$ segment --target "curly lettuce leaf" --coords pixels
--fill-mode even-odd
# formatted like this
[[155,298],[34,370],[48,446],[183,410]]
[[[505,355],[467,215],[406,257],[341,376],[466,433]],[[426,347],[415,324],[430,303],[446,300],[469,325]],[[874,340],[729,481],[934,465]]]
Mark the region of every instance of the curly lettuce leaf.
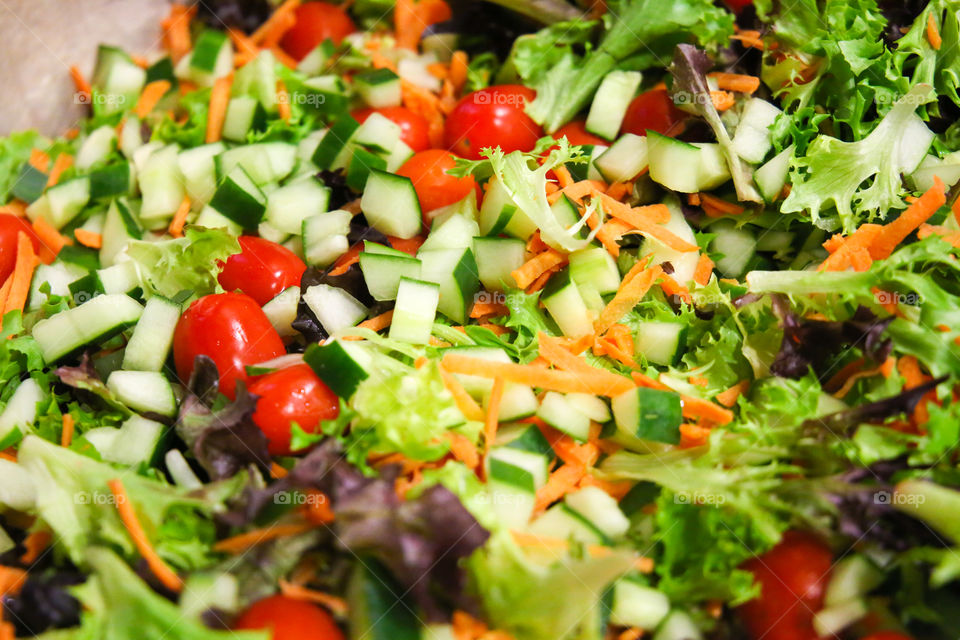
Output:
[[184,237],[159,242],[131,241],[126,252],[138,268],[145,293],[149,295],[159,295],[172,298],[185,291],[191,292],[193,297],[223,292],[217,280],[222,263],[233,254],[241,252],[237,237],[221,229],[209,229],[201,227],[187,227]]
[[20,169],[29,158],[31,150],[35,148],[45,149],[49,145],[49,141],[35,131],[29,131],[14,133],[5,138],[0,138],[0,203],[6,203],[10,197],[10,191],[20,176]]
[[[932,0],[915,20],[903,37],[898,40],[895,56],[903,73],[908,73],[912,84],[928,84],[933,86],[937,96],[947,96],[955,105],[960,105],[960,95],[957,90],[960,85],[960,0]],[[938,27],[942,42],[939,48],[934,49],[927,36],[927,27],[931,14]]]

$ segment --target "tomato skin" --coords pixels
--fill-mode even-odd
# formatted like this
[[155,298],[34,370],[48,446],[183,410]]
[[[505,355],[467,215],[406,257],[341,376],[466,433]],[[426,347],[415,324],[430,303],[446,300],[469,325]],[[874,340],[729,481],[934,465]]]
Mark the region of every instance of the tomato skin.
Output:
[[424,117],[402,106],[373,109],[361,109],[351,112],[351,116],[362,124],[373,112],[379,113],[401,127],[401,139],[416,153],[430,148],[429,131],[429,123]]
[[15,266],[19,232],[24,232],[30,240],[35,251],[39,251],[41,247],[40,240],[28,221],[11,214],[0,214],[0,286],[4,283],[12,272]]
[[217,366],[220,378],[220,391],[233,399],[237,381],[247,379],[245,366],[260,363],[285,354],[284,344],[256,301],[242,293],[224,293],[205,296],[194,301],[180,318],[175,331],[173,348],[175,364],[178,375],[185,383],[193,372],[194,362],[197,355],[208,355]]
[[441,207],[457,202],[467,196],[471,190],[478,190],[476,180],[471,176],[459,178],[444,173],[455,166],[454,156],[448,151],[440,149],[431,149],[417,153],[404,163],[396,173],[410,178],[418,195],[425,223],[429,224],[429,212]]
[[276,371],[258,378],[250,384],[249,391],[259,397],[252,419],[268,437],[268,450],[273,455],[290,455],[291,423],[296,422],[306,433],[316,433],[321,420],[335,419],[339,413],[339,399],[316,375],[309,365],[300,364]]
[[336,624],[332,616],[319,606],[303,601],[280,595],[275,595],[257,601],[238,617],[233,626],[234,630],[272,629],[271,640],[344,640],[345,636]]
[[346,12],[338,6],[325,2],[304,2],[295,9],[295,24],[284,35],[280,43],[282,49],[297,60],[301,60],[325,39],[329,38],[339,45],[344,37],[356,31],[355,25]]
[[285,289],[291,286],[299,286],[301,278],[306,268],[305,263],[295,254],[287,248],[273,242],[255,236],[242,236],[238,239],[242,251],[229,257],[218,277],[218,281],[226,291],[239,290],[253,298],[261,307]]
[[892,631],[883,631],[879,632],[873,633],[861,639],[863,640],[913,640],[913,638],[898,632]]
[[753,5],[753,0],[724,0],[724,2],[732,12],[739,13],[747,7]]
[[819,637],[814,630],[812,624],[813,615],[822,608],[823,597],[833,560],[833,554],[827,546],[814,536],[802,532],[790,531],[785,533],[780,543],[767,553],[745,564],[744,568],[752,572],[761,587],[761,595],[740,607],[740,615],[752,638],[767,640],[815,640]]
[[480,159],[482,148],[499,146],[506,154],[516,150],[529,151],[544,134],[543,129],[525,113],[525,105],[534,99],[536,94],[532,89],[519,85],[499,85],[478,90],[463,97],[448,117],[445,126],[445,144],[457,155],[470,159]]
[[666,89],[654,89],[645,92],[634,98],[629,105],[621,126],[621,133],[630,133],[643,136],[647,129],[672,137],[676,136],[683,132],[688,114],[679,109],[675,106]]
[[568,123],[556,131],[551,137],[558,140],[565,135],[570,145],[602,145],[606,146],[610,144],[607,140],[586,131],[584,120],[575,120]]

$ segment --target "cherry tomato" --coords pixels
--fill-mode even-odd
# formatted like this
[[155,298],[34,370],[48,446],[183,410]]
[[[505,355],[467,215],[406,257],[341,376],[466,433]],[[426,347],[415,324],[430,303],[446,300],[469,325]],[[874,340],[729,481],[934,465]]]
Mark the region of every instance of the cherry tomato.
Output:
[[268,437],[268,448],[272,455],[290,455],[291,423],[296,422],[300,428],[309,433],[316,432],[321,420],[334,419],[339,413],[339,402],[337,396],[319,379],[310,366],[301,364],[276,371],[258,378],[250,384],[249,391],[259,397],[252,419]]
[[275,595],[256,602],[240,615],[234,625],[235,630],[272,629],[271,640],[344,640],[345,636],[336,624],[332,616],[325,610],[311,603],[279,595]]
[[751,637],[766,640],[816,640],[818,636],[812,626],[813,615],[822,608],[823,596],[833,558],[830,549],[812,535],[800,532],[787,532],[780,543],[767,553],[745,564],[745,568],[751,571],[761,587],[761,596],[740,607],[740,614]]
[[898,632],[892,631],[883,631],[879,632],[873,633],[861,639],[863,640],[913,640],[913,638]]
[[415,153],[430,148],[429,133],[429,123],[424,117],[402,106],[373,109],[361,109],[351,112],[352,117],[362,124],[374,112],[379,113],[401,127],[401,138]]
[[647,129],[673,137],[683,132],[688,115],[675,106],[666,89],[654,89],[645,92],[634,98],[630,104],[624,117],[621,127],[621,133],[631,133],[637,135],[644,135]]
[[328,38],[338,45],[344,37],[356,31],[354,23],[344,10],[336,5],[324,2],[304,2],[298,6],[295,12],[296,23],[284,35],[280,43],[282,48],[296,60],[301,60],[317,46]]
[[455,203],[467,196],[472,189],[477,189],[476,180],[471,176],[460,178],[449,175],[445,172],[455,166],[455,158],[449,151],[438,149],[431,149],[417,153],[404,163],[396,173],[410,178],[417,193],[425,222],[429,223],[428,213],[440,207]]
[[13,270],[15,266],[19,232],[24,232],[30,240],[35,251],[39,251],[41,246],[39,239],[28,221],[11,214],[0,214],[0,286],[4,283]]
[[526,104],[535,98],[535,91],[520,85],[499,85],[478,90],[463,97],[458,103],[447,119],[445,127],[445,144],[455,153],[464,158],[479,159],[482,148],[499,146],[506,154],[516,150],[529,151],[534,147],[537,140],[544,135],[543,129],[525,113]]
[[247,295],[238,293],[225,293],[205,296],[193,302],[180,318],[175,331],[173,349],[177,374],[186,383],[193,371],[196,355],[208,355],[217,366],[220,378],[220,391],[233,399],[236,382],[247,378],[245,367],[272,359],[285,353],[284,344],[257,302]]
[[732,12],[738,13],[747,7],[753,5],[753,0],[724,0],[724,2]]
[[609,146],[609,141],[585,131],[585,120],[573,120],[556,131],[552,136],[555,140],[565,136],[571,145],[600,145]]
[[262,306],[288,287],[299,285],[306,266],[298,256],[285,247],[265,239],[251,236],[243,236],[238,239],[242,251],[229,257],[218,277],[218,281],[226,291],[239,290],[253,298]]

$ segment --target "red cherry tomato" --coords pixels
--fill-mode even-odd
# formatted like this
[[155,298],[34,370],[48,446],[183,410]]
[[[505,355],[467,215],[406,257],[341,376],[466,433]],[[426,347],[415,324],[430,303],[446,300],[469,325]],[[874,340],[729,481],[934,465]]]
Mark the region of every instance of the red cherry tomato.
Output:
[[425,222],[429,223],[428,213],[440,207],[455,203],[467,196],[472,189],[477,189],[476,180],[471,176],[460,178],[449,175],[445,172],[455,166],[455,158],[449,151],[438,149],[431,149],[417,153],[404,163],[396,173],[410,178],[417,193]]
[[863,640],[913,640],[913,638],[898,632],[890,631],[883,631],[879,632],[873,633],[861,639]]
[[299,5],[295,12],[296,22],[284,35],[280,43],[282,48],[296,60],[301,60],[318,45],[328,38],[338,45],[344,37],[356,31],[354,23],[344,10],[336,5],[324,2],[306,2]]
[[724,3],[727,5],[729,9],[736,13],[738,13],[747,7],[753,5],[753,0],[724,0]]
[[746,563],[744,568],[750,570],[761,587],[761,596],[740,607],[740,614],[751,636],[758,640],[816,640],[818,636],[812,626],[813,615],[822,608],[823,595],[833,560],[832,551],[814,536],[800,532],[787,532],[780,543],[767,553]]
[[499,146],[506,154],[516,150],[527,151],[533,149],[537,140],[544,135],[543,129],[525,113],[526,104],[535,98],[535,91],[520,85],[499,85],[478,90],[463,97],[458,103],[447,119],[445,127],[445,144],[455,153],[464,158],[479,159],[482,148]]
[[644,135],[647,129],[673,137],[683,132],[688,115],[676,107],[665,89],[654,89],[645,92],[634,98],[630,104],[624,117],[621,127],[621,133],[631,133],[637,135]]
[[188,380],[193,371],[196,355],[208,355],[217,366],[220,378],[220,391],[233,399],[236,382],[247,378],[245,367],[269,360],[285,353],[283,342],[256,301],[242,293],[224,293],[205,296],[193,302],[180,318],[175,331],[173,350],[177,374],[184,381]]
[[24,232],[31,241],[35,251],[40,251],[41,242],[28,221],[11,214],[0,214],[0,286],[4,283],[13,270],[15,266],[19,232]]
[[249,391],[259,397],[252,419],[268,438],[269,451],[273,455],[290,455],[291,423],[296,422],[300,428],[309,433],[316,432],[321,420],[334,419],[339,413],[339,402],[337,396],[322,382],[307,364],[299,364],[262,376],[250,384]]
[[379,113],[401,127],[401,138],[415,153],[430,148],[429,133],[429,123],[424,117],[404,107],[397,106],[374,109],[361,109],[351,112],[352,117],[362,124],[374,112]]
[[551,137],[558,140],[565,135],[570,145],[600,145],[609,146],[609,141],[585,131],[585,120],[573,120],[556,131]]
[[303,601],[279,595],[275,595],[256,602],[240,615],[234,625],[235,630],[272,629],[271,640],[344,640],[345,636],[336,624],[332,616],[319,606]]
[[299,285],[306,266],[300,258],[287,248],[273,242],[253,236],[243,236],[238,239],[242,251],[229,257],[218,277],[218,281],[226,291],[239,290],[253,298],[262,306],[288,287]]

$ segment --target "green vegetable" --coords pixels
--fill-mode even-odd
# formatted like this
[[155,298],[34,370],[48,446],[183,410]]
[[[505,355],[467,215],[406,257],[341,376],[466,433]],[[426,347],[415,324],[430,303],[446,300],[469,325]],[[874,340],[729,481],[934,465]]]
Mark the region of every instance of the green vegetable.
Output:
[[7,138],[0,138],[0,203],[6,203],[10,197],[10,191],[20,175],[20,170],[24,163],[28,161],[32,148],[45,149],[49,146],[49,141],[34,130],[10,134]]

